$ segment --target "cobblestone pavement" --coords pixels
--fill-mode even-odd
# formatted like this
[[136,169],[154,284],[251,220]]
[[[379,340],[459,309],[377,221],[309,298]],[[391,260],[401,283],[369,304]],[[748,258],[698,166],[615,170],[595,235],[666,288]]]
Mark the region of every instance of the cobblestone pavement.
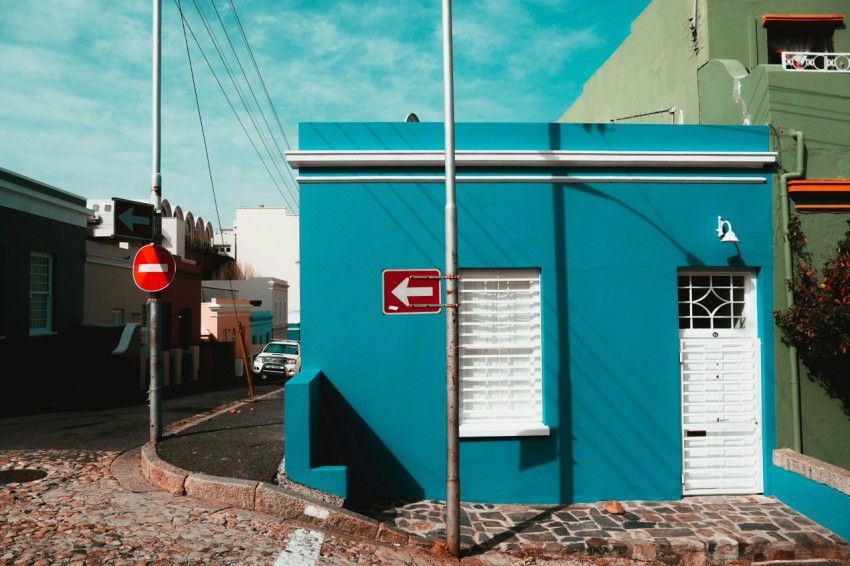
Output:
[[[0,565],[77,565],[264,564],[278,566],[370,564],[377,565],[443,566],[460,562],[446,553],[443,501],[382,501],[358,512],[406,535],[406,543],[381,542],[336,531],[206,499],[171,493],[149,483],[142,475],[141,448],[127,452],[103,450],[0,450]],[[701,566],[728,564],[742,566],[761,561],[811,560],[809,566],[827,561],[847,563],[847,542],[772,498],[759,496],[692,497],[672,502],[631,501],[578,505],[546,506],[502,506],[462,503],[462,563],[471,566],[526,566],[537,564],[622,566],[638,564]],[[175,434],[223,412],[223,407],[168,425],[169,434]]]
[[[847,542],[774,498],[761,496],[710,496],[663,502],[653,501],[603,502],[596,504],[549,506],[517,506],[461,503],[461,536],[463,545],[473,554],[494,550],[535,552],[552,557],[577,558],[581,556],[673,564],[742,564],[771,560],[803,560],[818,559],[847,561],[848,555]],[[361,512],[404,531],[425,538],[440,540],[445,537],[445,507],[442,501],[387,501],[376,503]]]
[[[458,563],[436,547],[383,544],[324,532],[266,515],[209,503],[188,497],[178,497],[159,490],[143,480],[137,464],[127,465],[126,455],[105,451],[50,450],[4,450],[0,455],[0,565],[124,565],[221,564],[295,566],[318,564],[345,565],[349,564],[435,566]],[[487,556],[471,557],[460,562],[471,565],[508,566],[535,564],[541,561],[496,553]]]

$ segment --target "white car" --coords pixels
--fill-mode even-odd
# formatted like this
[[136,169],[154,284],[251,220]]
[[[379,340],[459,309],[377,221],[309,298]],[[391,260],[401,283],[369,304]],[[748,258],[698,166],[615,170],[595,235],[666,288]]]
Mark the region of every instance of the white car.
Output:
[[269,342],[254,359],[253,366],[253,372],[260,380],[265,381],[273,377],[279,377],[285,379],[290,378],[301,370],[300,341],[276,339]]

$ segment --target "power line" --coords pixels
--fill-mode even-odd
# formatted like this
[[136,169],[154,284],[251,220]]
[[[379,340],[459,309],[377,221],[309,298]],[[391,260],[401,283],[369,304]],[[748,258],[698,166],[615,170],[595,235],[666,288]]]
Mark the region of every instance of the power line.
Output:
[[[212,173],[208,147],[202,115],[200,106],[192,60],[186,33],[186,25],[185,20],[181,17],[181,23],[187,55],[196,106],[205,153],[207,166],[212,192],[217,221],[220,231],[222,226],[213,177]],[[180,1],[176,0],[179,10],[180,8]]]
[[280,148],[275,139],[268,122],[266,119],[258,100],[249,80],[247,79],[247,75],[236,50],[231,40],[214,0],[210,0],[219,22],[233,54],[243,76],[254,101],[254,102],[259,110],[268,131],[279,154],[283,153]]
[[[277,154],[283,158],[284,152],[279,146],[255,93],[236,50],[231,40],[214,0],[210,0],[226,38],[231,48],[231,50],[244,78],[249,90],[269,133],[277,151]],[[228,0],[247,51],[253,63],[255,72],[266,95],[266,98],[279,127],[288,150],[289,146],[288,140],[278,118],[277,113],[267,91],[264,81],[254,58],[250,45],[239,20],[236,9],[231,0]],[[288,165],[284,160],[285,169],[289,176],[293,186],[297,188],[297,183]]]
[[[274,155],[268,145],[258,125],[242,91],[240,88],[216,38],[214,33],[205,15],[198,4],[197,0],[193,0],[194,4],[203,24],[230,79],[244,108],[254,127],[262,143],[270,157],[275,168],[286,186],[285,180],[276,160]],[[250,82],[245,75],[243,70],[243,75],[250,88]],[[294,196],[287,185],[287,190],[294,199]],[[225,35],[230,42],[225,28]],[[259,109],[261,113],[263,109]]]
[[[282,126],[276,110],[270,97],[263,78],[258,66],[249,42],[242,26],[235,6],[232,0],[228,0],[234,15],[234,19],[240,31],[245,46],[253,65],[256,74],[259,80],[266,97],[266,99],[280,131],[287,149],[291,149],[288,139]],[[286,169],[288,174],[294,186],[297,187],[297,182],[294,177],[291,169],[287,162]],[[285,154],[278,148],[282,157]]]
[[174,0],[181,17],[207,65],[226,100],[264,167],[281,196],[289,207],[294,210],[296,209],[289,201],[281,189],[279,184],[252,138],[233,104],[216,72],[211,63],[186,17],[178,1]]
[[281,124],[278,116],[270,97],[264,81],[258,67],[251,48],[241,23],[241,21],[232,0],[229,0],[234,16],[236,22],[253,64],[256,73],[259,79],[267,100],[275,117],[277,124],[283,136],[287,149],[292,149]]

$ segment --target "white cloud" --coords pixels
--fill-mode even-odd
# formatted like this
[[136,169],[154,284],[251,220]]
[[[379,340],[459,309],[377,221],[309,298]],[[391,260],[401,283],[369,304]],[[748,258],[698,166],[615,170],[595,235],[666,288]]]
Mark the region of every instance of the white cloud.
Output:
[[[4,14],[0,21],[0,148],[1,166],[90,198],[148,198],[152,158],[152,18],[150,2],[142,0],[1,0]],[[278,117],[272,114],[228,2],[215,2],[255,93],[249,91],[209,1],[199,1],[251,109],[256,95],[281,149],[284,134],[292,148],[297,147],[297,123],[304,121],[401,121],[411,111],[425,121],[443,120],[441,8],[439,2],[336,0],[233,0]],[[190,76],[182,25],[173,1],[162,4],[162,156],[163,198],[215,224],[232,222],[236,206],[291,206],[296,198],[280,156],[273,163],[248,116],[192,2],[181,0],[187,19],[222,87],[214,79],[192,36],[189,41],[195,80]],[[556,119],[580,88],[587,70],[586,55],[595,53],[604,41],[589,9],[577,12],[578,0],[469,0],[453,6],[456,119],[460,121],[540,121]],[[251,110],[273,152],[277,152],[260,113]],[[201,137],[194,87],[198,92],[207,147]],[[215,186],[215,200],[207,168],[207,150]]]

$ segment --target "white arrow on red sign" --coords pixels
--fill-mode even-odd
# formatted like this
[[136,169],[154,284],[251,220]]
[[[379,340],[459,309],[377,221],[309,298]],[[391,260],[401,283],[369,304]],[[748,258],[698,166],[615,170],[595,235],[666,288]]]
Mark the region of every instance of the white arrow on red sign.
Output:
[[398,269],[382,271],[383,297],[383,314],[427,314],[440,312],[441,308],[440,301],[441,275],[439,269]]
[[403,281],[396,286],[391,292],[395,296],[406,306],[410,306],[410,297],[434,297],[435,290],[432,286],[412,287],[409,285],[410,277],[406,277]]

